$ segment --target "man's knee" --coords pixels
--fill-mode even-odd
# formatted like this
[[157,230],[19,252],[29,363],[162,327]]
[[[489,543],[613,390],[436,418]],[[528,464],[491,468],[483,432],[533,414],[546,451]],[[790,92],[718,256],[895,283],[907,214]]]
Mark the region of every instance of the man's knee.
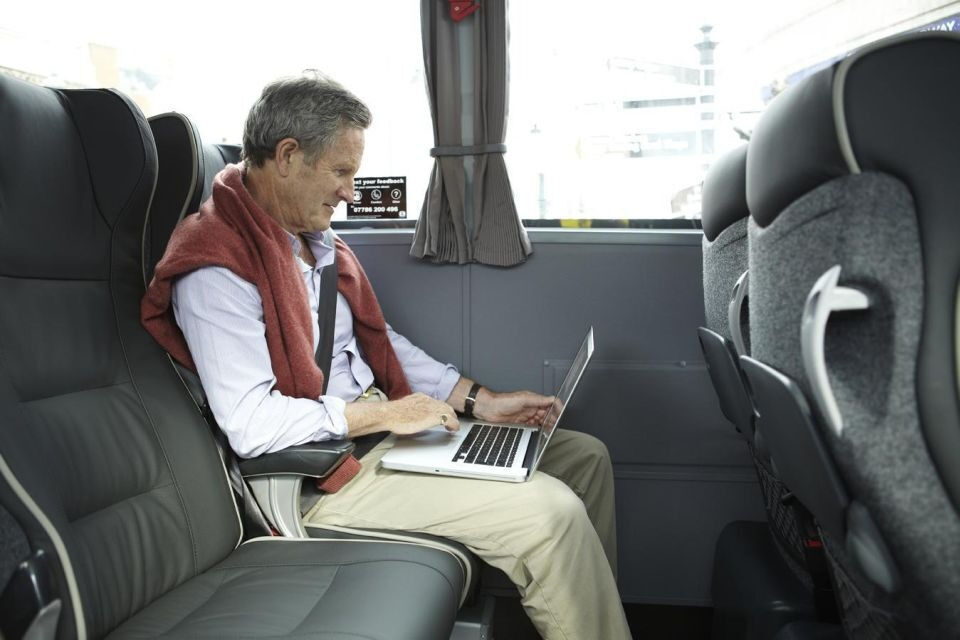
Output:
[[589,526],[589,519],[582,500],[567,485],[559,484],[552,484],[544,490],[535,508],[540,511],[538,519],[542,522],[554,533],[566,531],[585,524]]
[[609,452],[605,444],[599,439],[589,434],[581,432],[572,432],[574,440],[573,441],[580,458],[593,465],[598,466],[607,466],[611,465]]

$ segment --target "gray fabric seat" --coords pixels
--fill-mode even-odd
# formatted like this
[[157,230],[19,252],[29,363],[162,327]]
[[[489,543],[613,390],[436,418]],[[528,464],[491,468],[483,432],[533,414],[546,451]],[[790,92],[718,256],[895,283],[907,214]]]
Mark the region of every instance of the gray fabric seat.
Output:
[[144,224],[157,176],[156,148],[145,118],[127,98],[111,90],[50,90],[0,76],[0,223],[0,355],[0,503],[20,523],[32,548],[43,550],[52,560],[55,582],[64,605],[57,633],[58,638],[174,636],[210,637],[449,638],[464,578],[456,560],[448,554],[408,544],[261,539],[237,547],[241,534],[240,520],[213,438],[164,353],[140,325],[139,308],[144,289],[142,263]]
[[[713,382],[725,414],[747,441],[758,476],[765,509],[774,540],[794,574],[806,585],[813,585],[806,567],[802,536],[794,509],[783,500],[789,491],[774,471],[762,432],[754,423],[754,409],[736,356],[750,354],[749,293],[741,292],[742,306],[730,315],[736,285],[749,288],[747,275],[748,261],[748,226],[749,212],[746,199],[747,146],[744,145],[717,160],[711,168],[704,181],[702,214],[704,231],[703,246],[703,277],[706,329],[700,328],[700,338]],[[739,355],[734,345],[734,332],[739,332],[744,352]]]
[[[747,220],[749,216],[745,195],[746,145],[716,159],[704,180],[702,209],[703,237],[702,243],[704,308],[706,323],[698,332],[709,370],[724,415],[753,447],[754,436],[753,411],[735,359],[739,350],[749,354],[749,329],[746,311],[749,298],[745,295],[739,296],[740,306],[735,310],[735,292],[747,283]],[[737,315],[736,326],[731,326],[731,312]]]
[[956,596],[960,591],[960,410],[957,380],[957,275],[960,271],[960,217],[956,212],[956,176],[960,155],[954,143],[960,95],[940,80],[960,68],[960,40],[952,34],[921,34],[877,43],[813,75],[781,94],[766,110],[749,145],[746,193],[752,218],[749,224],[752,363],[745,361],[763,427],[766,413],[789,421],[793,428],[779,433],[785,446],[771,452],[783,478],[817,517],[834,572],[846,632],[851,638],[954,637],[960,625]]
[[[704,179],[701,214],[703,229],[703,274],[706,327],[729,340],[733,340],[728,315],[728,306],[731,301],[735,284],[748,269],[747,226],[749,215],[746,199],[746,169],[747,145],[743,145],[715,160]],[[749,353],[749,330],[742,332]]]
[[714,604],[713,632],[718,638],[741,637],[749,628],[760,637],[770,637],[777,629],[794,620],[816,618],[812,589],[814,583],[806,567],[806,558],[796,513],[797,505],[785,499],[789,491],[775,474],[761,431],[755,428],[753,406],[740,367],[734,333],[742,349],[749,354],[748,290],[739,290],[748,286],[748,211],[746,199],[746,168],[747,148],[746,144],[715,160],[704,180],[702,213],[703,231],[703,280],[706,327],[700,327],[698,333],[708,369],[724,414],[746,441],[758,476],[767,522],[732,522],[726,526],[717,541],[711,590]]

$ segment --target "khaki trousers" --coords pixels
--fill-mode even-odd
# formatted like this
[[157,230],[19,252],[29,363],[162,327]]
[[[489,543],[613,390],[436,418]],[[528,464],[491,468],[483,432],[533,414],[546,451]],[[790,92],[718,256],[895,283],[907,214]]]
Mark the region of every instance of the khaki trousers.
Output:
[[615,581],[616,553],[615,516],[612,469],[607,449],[599,440],[586,434],[558,429],[534,477],[524,483],[507,483],[392,471],[380,468],[379,461],[396,439],[391,435],[361,459],[362,469],[352,481],[338,493],[323,496],[305,516],[305,521],[346,527],[417,531],[459,541],[488,563],[506,573],[519,589],[523,606],[541,636],[548,640],[614,640],[631,638]]

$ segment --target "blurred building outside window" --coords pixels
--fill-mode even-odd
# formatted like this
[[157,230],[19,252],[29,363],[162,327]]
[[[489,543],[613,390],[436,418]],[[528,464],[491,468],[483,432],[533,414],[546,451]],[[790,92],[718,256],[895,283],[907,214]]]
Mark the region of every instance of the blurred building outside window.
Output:
[[[511,59],[506,159],[520,216],[528,220],[618,220],[698,218],[702,180],[713,159],[746,141],[765,106],[777,93],[860,46],[892,34],[921,29],[960,31],[960,3],[937,0],[879,3],[868,0],[798,0],[789,4],[754,0],[681,0],[657,4],[609,0],[550,6],[517,0],[510,5]],[[417,217],[431,166],[432,126],[425,92],[418,4],[379,0],[363,3],[317,3],[298,5],[295,14],[282,10],[258,13],[174,0],[147,22],[116,0],[97,0],[73,6],[40,1],[7,7],[0,19],[0,73],[54,88],[114,87],[133,99],[147,116],[178,110],[195,122],[205,142],[240,143],[245,114],[267,81],[315,68],[337,79],[369,104],[375,120],[367,135],[361,176],[407,176],[408,218]],[[340,206],[334,219],[345,219],[345,206]],[[183,16],[190,15],[190,29],[184,28]]]

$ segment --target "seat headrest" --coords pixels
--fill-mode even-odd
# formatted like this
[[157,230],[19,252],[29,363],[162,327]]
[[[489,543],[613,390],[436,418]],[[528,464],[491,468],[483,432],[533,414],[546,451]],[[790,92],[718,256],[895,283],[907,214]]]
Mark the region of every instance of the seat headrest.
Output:
[[702,195],[702,222],[704,234],[709,241],[713,241],[726,228],[749,215],[746,198],[746,161],[748,145],[744,145],[722,156],[714,162],[704,180]]
[[777,96],[767,107],[751,136],[746,175],[747,201],[751,215],[759,226],[766,227],[792,202],[802,195],[822,184],[847,173],[848,169],[837,140],[833,100],[834,65],[812,75]]
[[241,149],[239,145],[229,144],[203,144],[204,172],[203,189],[200,202],[205,201],[212,193],[212,179],[229,164],[235,164],[240,162]]
[[144,275],[146,282],[151,279],[157,262],[162,257],[174,229],[183,217],[199,210],[200,204],[208,198],[212,191],[212,180],[227,164],[239,161],[240,149],[238,145],[206,145],[202,143],[198,130],[192,122],[183,114],[172,112],[151,117],[149,123],[156,141],[159,160],[159,173],[155,197],[151,209],[145,236]]
[[[155,155],[152,136],[139,109],[126,96],[111,90],[58,90],[36,86],[0,74],[0,138],[3,142],[0,170],[0,275],[33,278],[106,280],[109,276],[112,232],[125,213],[143,216],[155,179]],[[142,217],[136,223],[139,230],[143,223]],[[141,204],[143,211],[133,211]]]
[[185,214],[196,210],[199,204],[200,184],[202,177],[202,165],[199,160],[200,137],[192,123],[182,114],[172,112],[150,117],[149,122],[156,143],[159,163],[157,184],[145,231],[143,260],[146,280],[150,281],[156,264],[162,256],[175,226]]
[[928,32],[895,37],[874,43],[812,75],[778,96],[766,109],[752,136],[747,164],[747,201],[754,220],[762,227],[769,225],[797,197],[837,177],[868,170],[889,172],[903,179],[911,166],[943,171],[960,153],[945,141],[950,139],[948,131],[958,129],[956,105],[960,96],[944,78],[950,75],[960,53],[960,36],[944,32]]

